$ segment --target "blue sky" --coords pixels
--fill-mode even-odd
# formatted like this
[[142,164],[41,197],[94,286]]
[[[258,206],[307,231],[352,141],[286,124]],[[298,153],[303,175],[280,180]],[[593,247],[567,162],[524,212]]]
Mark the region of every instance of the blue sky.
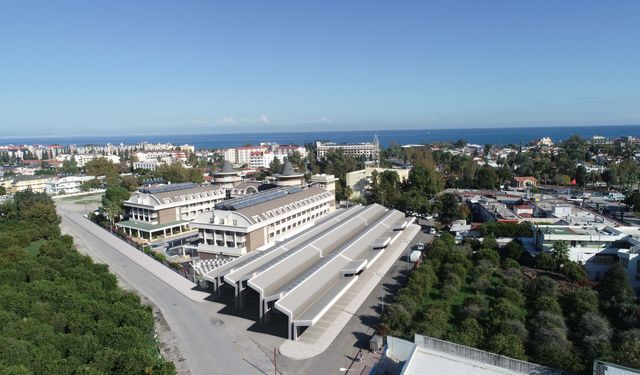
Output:
[[452,1],[199,1],[17,1],[0,2],[0,127],[3,136],[42,135],[184,133],[390,129],[466,127],[640,124],[640,1]]

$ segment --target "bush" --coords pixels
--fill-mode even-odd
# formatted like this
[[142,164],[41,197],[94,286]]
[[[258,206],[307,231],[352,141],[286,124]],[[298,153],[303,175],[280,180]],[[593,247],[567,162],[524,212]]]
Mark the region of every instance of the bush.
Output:
[[500,257],[499,253],[495,250],[490,248],[483,248],[481,249],[475,253],[475,258],[476,262],[483,260],[486,260],[497,266],[500,262]]
[[546,270],[554,270],[556,266],[556,264],[552,256],[546,252],[542,252],[535,257],[534,262],[535,267],[539,269]]
[[524,248],[522,246],[518,241],[514,240],[508,243],[502,250],[502,251],[504,258],[509,259],[517,260],[521,257],[524,252]]
[[527,290],[532,300],[536,300],[541,297],[548,296],[556,298],[558,292],[557,283],[552,279],[546,276],[539,276],[531,281],[528,286]]
[[527,360],[527,358],[523,341],[516,335],[511,333],[498,333],[490,337],[486,347],[487,350],[491,352],[522,360]]
[[503,321],[514,320],[524,320],[526,315],[526,311],[513,303],[509,300],[505,298],[499,298],[496,304],[493,306],[491,315],[493,319],[495,324],[497,324]]
[[561,269],[561,273],[566,276],[570,280],[575,282],[579,282],[587,280],[587,274],[583,266],[575,262],[570,261],[565,263]]
[[463,345],[475,347],[479,345],[482,341],[484,337],[484,332],[483,328],[479,322],[474,318],[469,318],[465,319],[458,325],[457,330],[448,337],[452,341]]

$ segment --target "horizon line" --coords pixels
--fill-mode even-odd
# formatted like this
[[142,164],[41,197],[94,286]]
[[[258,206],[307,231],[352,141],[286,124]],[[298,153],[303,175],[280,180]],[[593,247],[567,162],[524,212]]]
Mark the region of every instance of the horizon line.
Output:
[[[546,129],[551,128],[564,128],[577,127],[584,128],[607,127],[629,127],[640,126],[640,124],[628,124],[624,125],[614,124],[603,124],[599,125],[553,125],[537,126],[533,125],[521,126],[489,126],[469,127],[465,126],[441,128],[414,128],[392,129],[358,130],[326,130],[290,131],[284,130],[262,131],[238,132],[226,132],[228,131],[205,133],[198,132],[176,133],[144,133],[122,134],[119,136],[172,136],[195,135],[225,135],[248,134],[273,134],[292,133],[296,134],[319,133],[335,133],[364,132],[369,131],[373,133],[378,132],[401,131],[420,131],[443,130],[483,129],[525,129],[530,128],[537,129],[542,128]],[[33,138],[52,138],[75,137],[108,137],[113,136],[105,134],[99,135],[77,134],[65,134],[57,135],[49,134],[45,135],[0,136],[0,140],[22,138],[26,139]]]

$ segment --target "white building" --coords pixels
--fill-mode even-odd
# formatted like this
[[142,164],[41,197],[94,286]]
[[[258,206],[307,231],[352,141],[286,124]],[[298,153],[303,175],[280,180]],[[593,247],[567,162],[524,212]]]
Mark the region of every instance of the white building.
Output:
[[249,165],[251,160],[251,155],[254,153],[262,153],[267,152],[267,147],[261,146],[244,146],[235,149],[236,153],[236,163],[240,165]]
[[281,158],[286,157],[292,155],[296,152],[303,158],[307,157],[308,153],[304,146],[292,145],[278,145],[276,144],[271,147],[272,152],[278,157]]
[[248,162],[249,168],[269,168],[270,165],[274,160],[276,156],[274,153],[266,152],[255,152],[250,155],[249,164]]
[[53,177],[47,180],[45,190],[46,194],[53,195],[72,194],[81,192],[83,190],[81,188],[83,183],[87,181],[92,180],[96,177],[92,176],[68,176],[66,177]]
[[116,164],[120,164],[120,157],[116,155],[89,154],[78,154],[74,155],[68,154],[57,155],[56,160],[61,161],[72,160],[70,159],[74,158],[77,164],[77,166],[81,168],[85,166],[86,163],[92,160],[100,158],[105,158],[110,162]]
[[380,148],[377,136],[375,136],[373,142],[363,143],[340,144],[329,142],[316,142],[317,155],[317,159],[320,160],[325,156],[327,152],[335,150],[340,150],[347,156],[356,158],[363,157],[367,160],[374,161],[378,161],[380,154]]
[[134,162],[133,165],[133,169],[142,169],[154,171],[157,170],[161,163],[156,160],[151,159],[149,160]]
[[640,252],[640,227],[614,227],[601,224],[599,225],[580,226],[560,225],[541,225],[536,227],[534,236],[537,250],[551,252],[555,241],[565,241],[569,246],[569,256],[570,260],[583,264],[590,279],[600,281],[607,270],[617,263],[625,269],[633,288],[640,288],[640,271],[638,259]]
[[223,155],[224,160],[226,160],[233,164],[237,164],[236,148],[229,148],[227,149],[225,149]]

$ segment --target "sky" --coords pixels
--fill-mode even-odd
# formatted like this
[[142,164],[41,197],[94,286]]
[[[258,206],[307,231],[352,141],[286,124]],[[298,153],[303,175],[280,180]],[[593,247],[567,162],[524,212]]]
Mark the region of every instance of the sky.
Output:
[[143,1],[64,1],[0,0],[0,130],[1,136],[208,133],[335,130],[424,129],[463,127],[602,125],[640,125],[640,1],[553,0],[549,1],[476,0],[412,1]]

